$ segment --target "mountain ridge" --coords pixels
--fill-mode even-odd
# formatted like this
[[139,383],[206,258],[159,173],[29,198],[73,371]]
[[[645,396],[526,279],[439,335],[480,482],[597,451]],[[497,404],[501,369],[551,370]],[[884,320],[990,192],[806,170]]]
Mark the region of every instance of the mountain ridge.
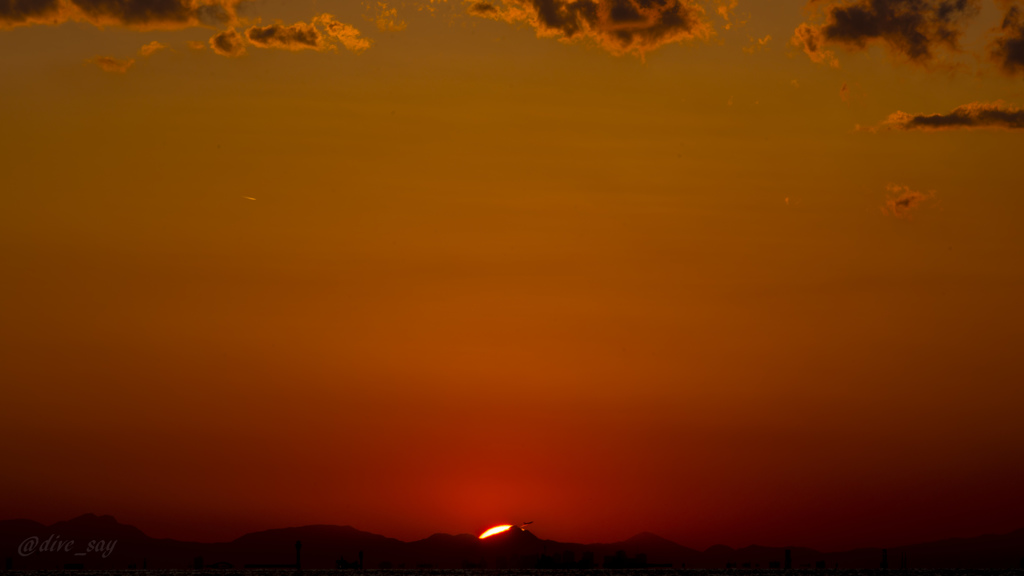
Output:
[[[517,529],[483,540],[469,534],[436,533],[422,539],[407,542],[344,525],[318,524],[269,529],[247,533],[227,542],[203,543],[151,537],[135,526],[118,522],[113,516],[88,513],[47,526],[27,518],[0,520],[0,554],[15,569],[61,568],[66,565],[102,569],[135,567],[164,568],[191,568],[221,563],[239,568],[247,564],[286,566],[296,564],[295,541],[302,541],[302,568],[329,568],[355,565],[363,552],[365,567],[551,567],[578,567],[588,557],[594,566],[639,567],[643,564],[693,568],[758,567],[783,566],[786,548],[752,545],[737,549],[719,544],[700,551],[647,531],[616,543],[583,544],[541,539],[530,531]],[[1008,533],[949,538],[888,549],[889,567],[896,568],[904,558],[912,568],[1024,568],[1024,527]],[[792,567],[837,566],[849,568],[878,568],[882,560],[881,548],[861,548],[836,552],[820,552],[806,547],[790,547]]]

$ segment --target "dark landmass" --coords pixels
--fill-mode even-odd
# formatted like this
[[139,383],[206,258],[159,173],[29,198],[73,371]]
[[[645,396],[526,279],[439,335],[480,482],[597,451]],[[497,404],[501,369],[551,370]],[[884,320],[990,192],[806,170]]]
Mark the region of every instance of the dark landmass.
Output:
[[[357,573],[366,576],[401,576],[412,574],[423,576],[543,576],[553,574],[568,576],[625,576],[631,574],[642,574],[646,576],[775,576],[783,572],[765,569],[706,569],[650,568],[641,572],[597,569],[576,569],[553,572],[546,569],[445,569],[441,568],[421,569],[374,569],[366,568]],[[13,570],[5,572],[5,576],[118,576],[126,573],[135,576],[253,576],[294,576],[298,573],[308,576],[338,576],[345,572],[335,569],[305,569],[300,572],[282,569],[228,569],[192,570],[184,571],[180,569],[144,570],[73,570]],[[922,569],[916,572],[920,576],[1019,576],[1023,571],[1019,569]],[[883,573],[877,569],[802,569],[799,576],[878,576]]]
[[[775,569],[880,569],[884,558],[888,569],[1024,569],[1024,529],[1007,534],[945,540],[887,549],[870,548],[824,553],[805,547],[777,548],[754,546],[736,549],[718,544],[700,552],[649,533],[641,533],[625,541],[605,544],[579,544],[542,540],[529,531],[516,529],[480,541],[475,534],[438,534],[410,543],[345,526],[315,525],[250,533],[228,543],[198,543],[151,538],[135,527],[119,523],[112,517],[89,514],[48,526],[23,519],[0,521],[0,560],[6,570],[115,570],[120,569],[187,570],[224,574],[247,567],[271,572],[318,569],[457,569],[590,569],[674,568],[748,571],[753,572]],[[299,558],[295,543],[302,542]]]

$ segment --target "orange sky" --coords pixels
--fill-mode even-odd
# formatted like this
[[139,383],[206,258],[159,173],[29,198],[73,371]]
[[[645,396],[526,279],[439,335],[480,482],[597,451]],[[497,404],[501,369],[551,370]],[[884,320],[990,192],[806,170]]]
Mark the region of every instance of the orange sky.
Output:
[[[1018,356],[1024,336],[1024,207],[1020,172],[1024,111],[1024,17],[1014,3],[977,0],[947,19],[931,1],[915,12],[905,0],[666,2],[600,0],[416,1],[403,2],[174,0],[155,12],[150,0],[37,0],[0,8],[0,67],[5,75],[0,129],[0,382],[1,514],[50,522],[89,512],[113,515],[156,536],[221,541],[255,529],[315,523],[346,524],[406,540],[532,520],[540,537],[582,542],[618,540],[647,529],[686,545],[808,545],[831,550],[1018,529],[1024,512],[1024,371]],[[878,25],[867,31],[846,24],[857,9]]]

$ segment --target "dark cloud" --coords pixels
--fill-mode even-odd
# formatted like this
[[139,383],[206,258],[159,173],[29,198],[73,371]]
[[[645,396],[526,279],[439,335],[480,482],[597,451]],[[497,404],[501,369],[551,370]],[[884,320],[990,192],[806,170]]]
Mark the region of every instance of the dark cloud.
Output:
[[224,56],[233,57],[241,56],[246,50],[242,36],[234,28],[230,28],[213,36],[210,40],[210,46],[216,53]]
[[262,27],[256,26],[249,28],[245,34],[246,38],[255,46],[263,48],[276,48],[296,51],[305,49],[320,50],[328,49],[331,45],[326,42],[322,33],[312,24],[300,22],[289,26],[277,24]]
[[207,4],[198,6],[196,10],[196,17],[201,24],[213,26],[217,26],[230,24],[236,20],[236,10],[239,6],[237,0],[233,0],[232,2],[216,3]]
[[864,49],[871,42],[881,43],[890,51],[918,64],[933,61],[938,49],[956,50],[965,25],[980,12],[980,0],[856,0],[849,2],[838,0],[811,0],[811,5],[825,5],[825,23],[819,26],[804,24],[797,28],[792,43],[802,47],[814,61],[834,63],[834,58],[822,48],[828,44],[840,45],[850,49]]
[[15,25],[46,22],[57,18],[62,4],[61,0],[0,0],[0,25],[10,26]]
[[1015,130],[1024,129],[1024,109],[999,101],[991,103],[976,102],[957,107],[948,114],[910,114],[900,111],[893,114],[882,124],[883,128],[899,130],[922,130],[926,131],[939,130],[972,129],[994,129]]
[[[333,42],[337,42],[350,51],[359,52],[370,47],[370,41],[360,36],[359,31],[352,26],[339,21],[329,14],[322,14],[312,19],[310,23],[300,22],[287,26],[279,23],[266,26],[254,26],[246,30],[244,36],[252,45],[261,48],[275,48],[295,51],[304,50],[313,50],[317,51],[336,50],[337,46]],[[240,35],[237,42],[243,42]]]
[[645,53],[666,44],[694,38],[709,38],[712,32],[711,26],[705,19],[705,10],[694,0],[505,0],[502,8],[488,1],[480,0],[470,5],[469,12],[478,16],[495,18],[511,22],[527,22],[536,29],[539,36],[556,37],[567,41],[588,39],[615,54],[629,53],[641,56]]
[[0,0],[0,26],[11,26],[29,24],[58,24],[69,20],[86,21],[99,25],[124,25],[139,28],[175,28],[216,21],[227,22],[233,20],[239,0]]
[[892,184],[887,185],[888,195],[882,207],[882,212],[887,215],[903,219],[910,218],[912,213],[920,208],[925,203],[934,198],[934,192],[924,193],[910,189],[908,186],[903,186]]
[[72,4],[85,15],[88,20],[101,23],[109,22],[130,25],[145,25],[155,23],[174,25],[186,25],[197,19],[195,8],[189,1],[177,0],[72,0]]
[[475,1],[467,9],[470,14],[483,17],[490,17],[497,16],[499,12],[498,8],[492,3],[484,1]]
[[1000,27],[999,35],[993,45],[991,55],[1005,73],[1012,75],[1024,72],[1024,11],[1018,5],[1010,5]]

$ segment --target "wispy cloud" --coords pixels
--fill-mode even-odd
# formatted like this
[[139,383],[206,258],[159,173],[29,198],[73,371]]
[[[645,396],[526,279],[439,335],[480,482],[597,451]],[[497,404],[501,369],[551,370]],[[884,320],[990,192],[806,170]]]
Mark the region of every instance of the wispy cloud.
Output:
[[751,44],[748,46],[743,48],[743,52],[752,53],[766,49],[772,38],[769,34],[762,38],[751,38]]
[[140,54],[147,57],[160,50],[166,48],[166,45],[162,44],[157,41],[153,41],[141,47],[139,51]]
[[888,194],[882,207],[882,212],[887,215],[903,219],[909,219],[915,211],[919,210],[925,203],[933,199],[935,195],[934,191],[924,193],[913,190],[907,186],[892,184],[887,185]]
[[727,30],[731,29],[733,23],[732,20],[732,15],[738,5],[738,0],[730,0],[724,1],[724,0],[716,7],[716,12],[722,17],[725,22],[723,28]]
[[106,72],[117,73],[125,73],[136,62],[132,59],[122,60],[106,56],[99,56],[88,60],[88,62],[94,64]]
[[392,32],[404,30],[407,26],[405,22],[399,19],[397,9],[390,7],[384,2],[377,2],[376,13],[374,21],[378,29],[385,32]]
[[834,68],[838,68],[840,64],[838,59],[832,50],[828,50],[824,46],[825,41],[819,28],[810,25],[805,23],[800,25],[795,31],[790,44],[799,48],[814,62],[821,64],[826,64]]
[[892,130],[921,130],[925,131],[971,129],[991,129],[1014,130],[1024,129],[1024,110],[1001,101],[988,103],[976,102],[960,106],[945,114],[914,114],[898,111],[890,115],[879,127]]
[[361,37],[359,30],[349,24],[343,23],[337,20],[331,15],[325,13],[315,18],[314,22],[318,25],[323,27],[325,34],[340,42],[347,49],[357,53],[365,50],[370,47],[370,42],[368,39]]

